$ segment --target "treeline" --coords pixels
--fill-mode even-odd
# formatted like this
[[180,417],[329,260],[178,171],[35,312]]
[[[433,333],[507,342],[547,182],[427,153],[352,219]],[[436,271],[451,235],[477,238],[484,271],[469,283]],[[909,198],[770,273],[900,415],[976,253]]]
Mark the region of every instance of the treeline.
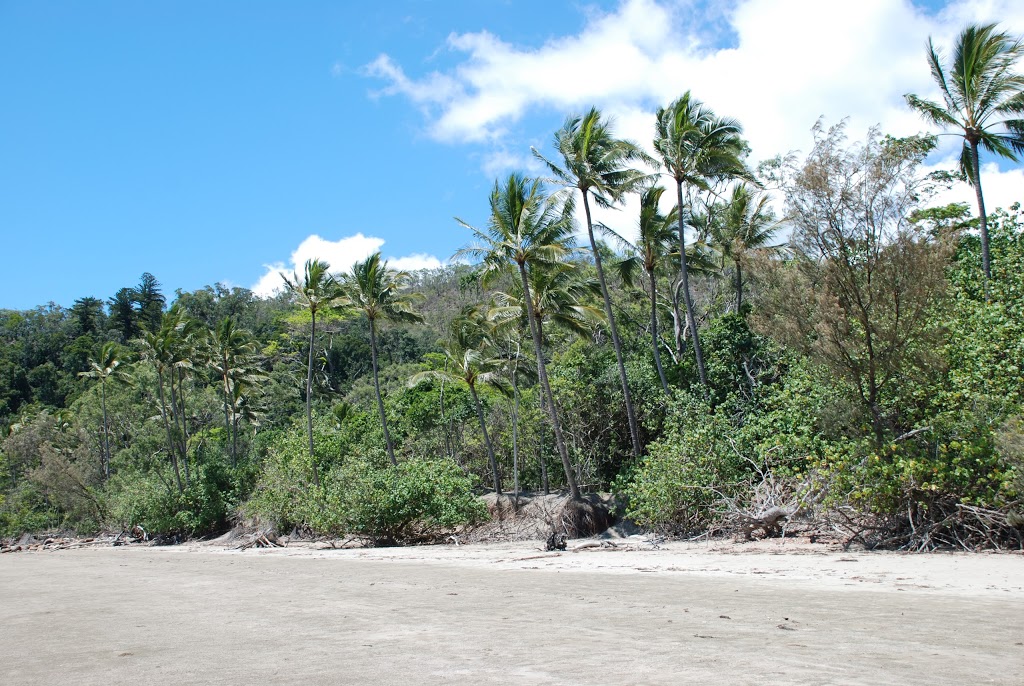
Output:
[[[453,267],[411,274],[393,270],[376,254],[348,268],[312,259],[270,300],[218,286],[176,295],[170,307],[151,274],[106,301],[82,297],[72,307],[0,312],[1,531],[143,527],[148,532],[209,533],[238,519],[390,542],[424,540],[487,515],[475,493],[566,490],[573,500],[585,492],[613,490],[635,522],[679,535],[717,529],[771,510],[818,517],[867,544],[916,548],[1020,545],[1024,423],[1024,218],[1018,205],[989,214],[981,232],[966,205],[931,207],[928,199],[942,177],[922,175],[920,165],[935,144],[931,137],[848,139],[844,126],[815,127],[811,153],[749,168],[741,128],[687,94],[657,113],[652,158],[634,143],[618,139],[599,110],[568,118],[555,137],[546,181],[513,174],[494,183],[486,226],[465,226],[467,243]],[[593,207],[619,207],[631,196],[639,200],[637,217],[618,213],[612,227],[593,221]]]

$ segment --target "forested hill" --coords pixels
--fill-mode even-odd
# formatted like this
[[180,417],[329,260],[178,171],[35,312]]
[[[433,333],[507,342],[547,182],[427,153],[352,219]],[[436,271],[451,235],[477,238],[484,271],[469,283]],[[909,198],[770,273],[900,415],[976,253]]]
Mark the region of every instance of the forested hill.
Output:
[[[641,209],[615,232],[581,223],[577,197],[516,174],[495,182],[488,225],[465,228],[468,263],[414,275],[394,271],[376,254],[353,266],[308,262],[271,300],[218,286],[168,297],[152,274],[106,298],[82,297],[71,306],[0,312],[0,533],[13,536],[29,530],[113,528],[191,534],[216,531],[238,520],[361,536],[377,543],[426,540],[487,515],[476,495],[486,491],[566,490],[570,496],[613,489],[639,524],[679,535],[723,527],[740,515],[782,508],[789,516],[834,517],[867,544],[914,547],[1020,545],[1024,372],[1024,218],[1018,206],[988,214],[983,243],[967,206],[930,207],[920,163],[935,143],[929,138],[848,140],[842,127],[820,130],[808,158],[761,170],[779,189],[786,216],[775,215],[766,190],[719,173],[688,189],[682,213],[640,174],[604,202],[636,192]],[[742,161],[739,138],[722,149]]]

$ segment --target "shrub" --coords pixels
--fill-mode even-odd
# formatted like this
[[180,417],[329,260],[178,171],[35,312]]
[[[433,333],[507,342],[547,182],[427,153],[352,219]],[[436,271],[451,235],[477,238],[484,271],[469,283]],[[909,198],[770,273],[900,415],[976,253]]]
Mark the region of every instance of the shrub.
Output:
[[364,538],[376,545],[391,545],[434,540],[461,526],[482,521],[487,517],[487,508],[473,493],[474,482],[451,460],[415,460],[379,467],[354,459],[332,472],[325,483],[325,509],[334,515],[328,518],[344,533]]

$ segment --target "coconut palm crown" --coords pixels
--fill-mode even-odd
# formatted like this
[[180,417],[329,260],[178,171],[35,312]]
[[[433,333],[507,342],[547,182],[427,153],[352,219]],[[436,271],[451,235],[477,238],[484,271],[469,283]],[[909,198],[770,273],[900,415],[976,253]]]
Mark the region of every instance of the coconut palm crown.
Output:
[[987,220],[981,184],[979,154],[980,150],[1017,162],[1024,148],[1024,74],[1014,70],[1024,52],[1024,41],[997,30],[996,24],[970,24],[964,28],[956,40],[952,61],[947,67],[943,65],[942,55],[929,38],[927,57],[932,76],[939,87],[943,104],[911,94],[904,95],[908,105],[929,122],[942,128],[956,130],[956,135],[964,137],[960,159],[960,169],[975,189],[981,230],[983,271],[986,282],[991,277]]

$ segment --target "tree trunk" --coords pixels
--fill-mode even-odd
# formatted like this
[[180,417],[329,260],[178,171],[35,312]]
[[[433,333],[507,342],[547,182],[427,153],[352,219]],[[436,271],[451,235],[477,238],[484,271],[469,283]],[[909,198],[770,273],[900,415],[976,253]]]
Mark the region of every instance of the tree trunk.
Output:
[[502,495],[501,480],[495,455],[486,427],[486,423],[481,404],[476,390],[474,384],[469,384],[470,391],[475,404],[476,411],[481,427],[487,451],[492,474],[493,485],[496,495]]
[[[223,396],[225,423],[225,428],[228,433],[228,438],[232,439],[234,434],[233,431],[234,427],[233,416],[233,404],[229,414],[229,377],[227,373],[227,360],[226,356],[222,356],[222,366]],[[234,443],[232,441],[231,460],[232,469],[236,467],[236,461]]]
[[397,461],[395,457],[393,447],[388,428],[384,405],[383,404],[379,381],[376,328],[374,319],[369,319],[371,339],[371,355],[373,371],[375,394],[389,458],[392,465],[397,467]]
[[655,274],[653,269],[649,269],[648,274],[651,284],[651,322],[652,348],[657,371],[659,376],[659,380],[666,395],[670,393],[663,367],[659,347],[658,325],[657,316],[657,287]]
[[161,415],[167,436],[169,451],[174,471],[177,486],[180,492],[184,491],[172,430],[167,415],[167,407],[164,390],[163,381],[163,373],[158,369],[158,395],[160,403]]
[[529,287],[525,266],[520,263],[519,268],[528,317],[537,358],[538,374],[543,391],[547,395],[549,416],[555,436],[556,445],[562,462],[571,497],[575,500],[580,499],[580,493],[572,465],[568,456],[557,411],[546,370],[543,354],[541,334],[541,323],[537,320]]
[[587,191],[583,191],[583,198],[589,238],[595,260],[595,264],[611,335],[613,345],[616,355],[617,363],[627,416],[634,458],[639,459],[642,452],[635,412],[629,388],[627,375],[624,363],[622,349],[614,317],[610,296],[608,291],[598,247],[594,235]]
[[689,284],[686,256],[685,234],[683,210],[682,183],[677,180],[678,228],[680,247],[680,264],[683,293],[694,351],[701,384],[706,387],[707,383],[706,373],[702,351],[697,331],[696,321]]
[[519,471],[519,453],[518,436],[519,408],[520,404],[516,374],[514,371],[512,374],[512,382],[514,399],[513,403],[512,424],[513,469],[514,485],[514,492],[517,504],[520,492]]
[[[546,464],[544,441],[544,431],[538,431],[538,458],[541,471],[542,488],[545,495],[550,495],[550,484]],[[543,415],[546,411],[545,396],[542,391],[539,395],[540,409]]]
[[984,278],[984,290],[986,301],[988,298],[988,283],[991,277],[990,264],[989,239],[987,224],[987,219],[982,190],[980,174],[978,142],[971,139],[970,146],[975,179],[973,179],[979,212],[980,230],[982,249],[982,262]]
[[109,441],[108,418],[107,409],[105,399],[105,377],[101,379],[101,398],[103,418],[104,445],[103,450],[103,471],[105,480],[109,480],[110,474],[110,454]]
[[315,310],[311,310],[311,327],[307,369],[306,392],[306,412],[309,456],[313,475],[314,485],[319,487],[320,483],[318,470],[314,454],[314,444],[311,415],[312,383],[314,351],[315,333]]
[[743,292],[742,269],[739,261],[736,259],[735,264],[736,276],[735,280],[736,290],[736,313],[742,315],[742,300]]

